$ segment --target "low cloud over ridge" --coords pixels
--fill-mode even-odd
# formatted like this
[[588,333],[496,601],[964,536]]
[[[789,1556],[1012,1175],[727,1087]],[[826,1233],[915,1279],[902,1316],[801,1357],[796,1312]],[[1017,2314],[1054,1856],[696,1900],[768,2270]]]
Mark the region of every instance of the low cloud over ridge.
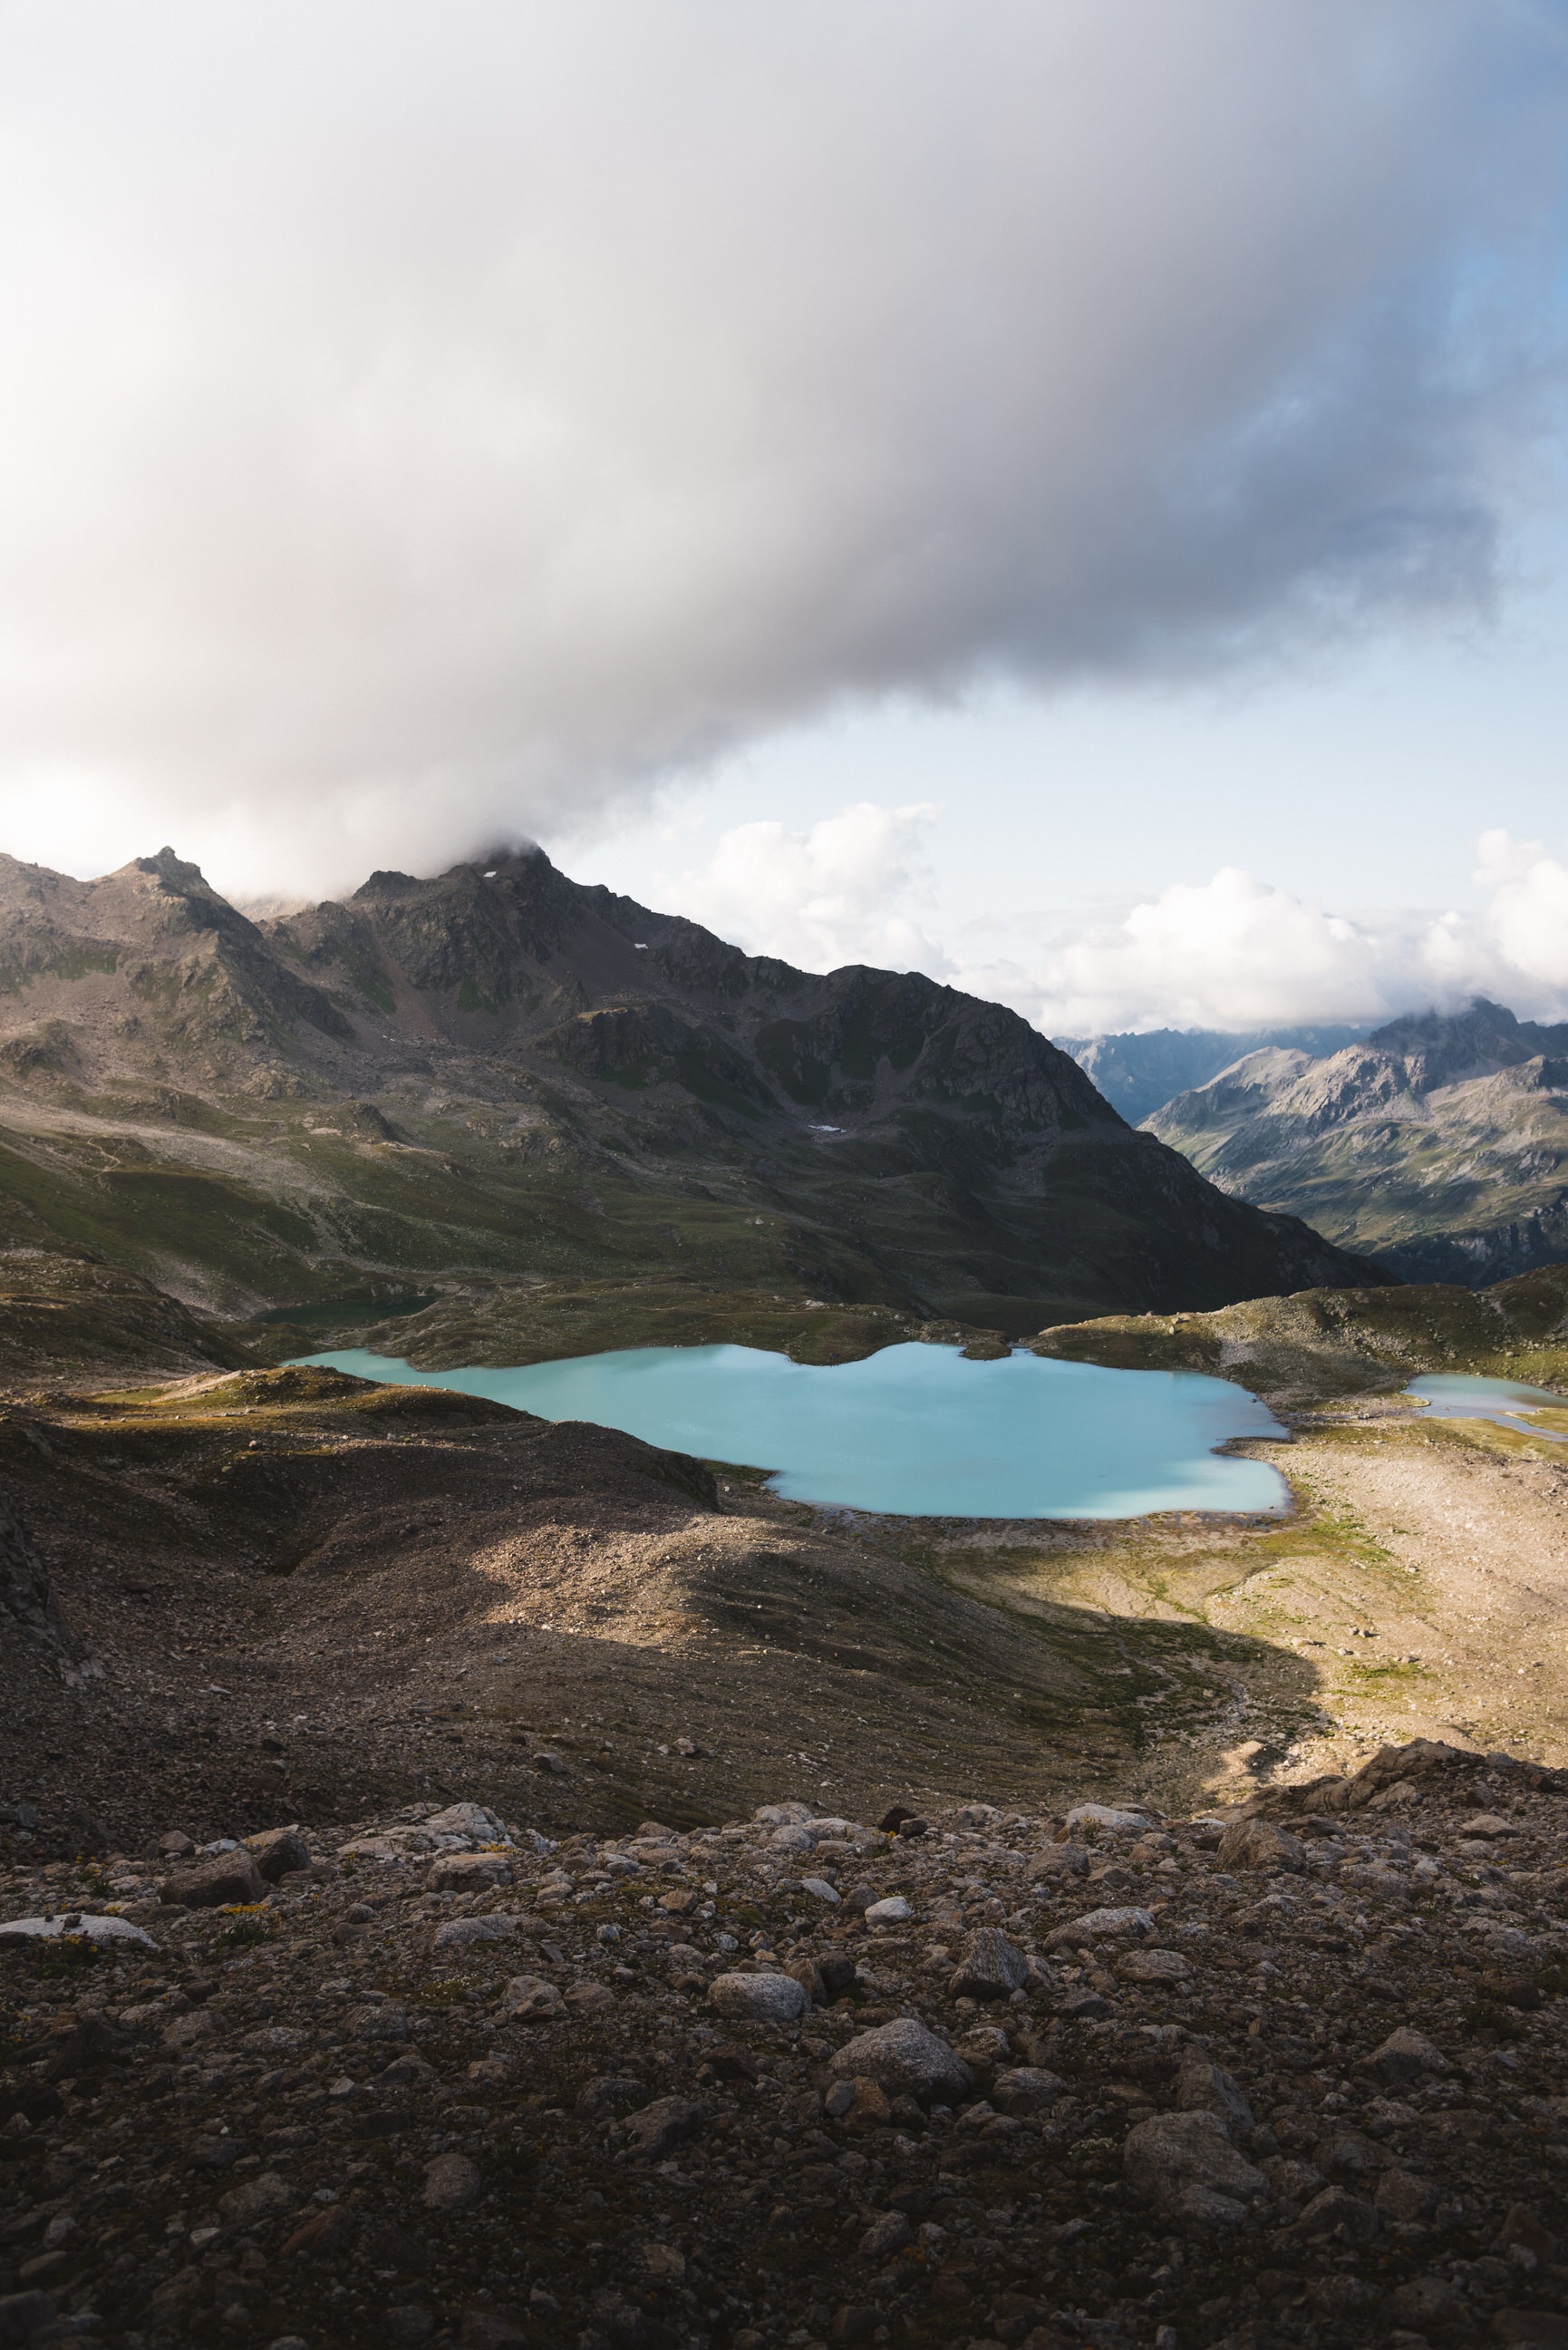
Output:
[[6,11],[8,71],[0,96],[0,279],[5,296],[0,622],[10,847],[88,867],[173,836],[231,889],[342,888],[373,861],[428,869],[508,830],[550,835],[750,737],[857,695],[959,692],[971,680],[1185,677],[1374,624],[1487,609],[1557,363],[1542,299],[1566,113],[1561,11],[1529,0],[996,0],[980,12],[927,0],[739,12],[721,0],[545,0],[542,6],[157,0],[143,9],[23,0]]
[[1481,836],[1475,879],[1487,896],[1480,911],[1332,912],[1233,868],[1199,885],[1179,884],[1111,916],[1023,912],[932,937],[923,883],[927,834],[941,812],[927,806],[895,808],[862,804],[798,834],[771,822],[739,827],[724,836],[706,867],[656,878],[658,903],[705,922],[750,949],[824,971],[848,961],[915,969],[987,999],[1007,1003],[1049,1035],[1081,1035],[1168,1027],[1228,1030],[1379,1019],[1429,1006],[1453,1010],[1480,992],[1504,1003],[1523,1017],[1568,1019],[1568,864],[1540,843],[1518,843],[1500,830]]

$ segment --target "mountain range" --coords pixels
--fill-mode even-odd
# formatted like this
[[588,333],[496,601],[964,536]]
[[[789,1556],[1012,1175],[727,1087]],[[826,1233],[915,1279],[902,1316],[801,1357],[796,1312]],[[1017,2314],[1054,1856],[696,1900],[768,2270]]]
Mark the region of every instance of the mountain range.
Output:
[[1177,1095],[1200,1087],[1246,1055],[1269,1048],[1296,1050],[1314,1058],[1333,1054],[1366,1035],[1367,1024],[1356,1025],[1310,1024],[1239,1032],[1166,1029],[1083,1037],[1059,1036],[1054,1040],[1085,1070],[1101,1094],[1132,1124],[1145,1122]]
[[1126,1124],[1072,1059],[1013,1014],[921,978],[852,966],[822,977],[742,952],[694,924],[566,878],[538,850],[460,865],[432,880],[378,871],[348,900],[253,921],[169,849],[88,882],[0,857],[0,1237],[15,1275],[35,1257],[100,1262],[232,1325],[285,1314],[277,1342],[400,1312],[407,1341],[523,1360],[656,1338],[743,1336],[824,1357],[856,1347],[855,1317],[1013,1334],[1104,1311],[1211,1307],[1255,1295],[1378,1278],[1293,1219],[1216,1190],[1177,1150]]
[[1568,1025],[1521,1021],[1509,1010],[1479,997],[1460,1014],[1428,1014],[1399,1019],[1325,1056],[1274,1046],[1245,1054],[1204,1085],[1179,1095],[1146,1120],[1146,1129],[1179,1149],[1218,1186],[1261,1205],[1291,1211],[1408,1281],[1480,1286],[1568,1257]]

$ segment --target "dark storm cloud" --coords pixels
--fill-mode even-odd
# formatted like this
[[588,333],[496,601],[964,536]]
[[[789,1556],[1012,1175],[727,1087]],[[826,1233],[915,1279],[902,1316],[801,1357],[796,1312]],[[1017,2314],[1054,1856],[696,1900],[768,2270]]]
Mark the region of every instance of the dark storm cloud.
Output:
[[1162,679],[1293,653],[1336,632],[1486,612],[1554,413],[1560,165],[1568,99],[1560,12],[1496,0],[803,0],[769,11],[718,0],[512,5],[37,5],[1,11],[0,615],[6,798],[74,808],[89,832],[181,837],[265,887],[340,883],[375,859],[420,865],[640,792],[667,771],[850,695],[954,692],[977,677]]

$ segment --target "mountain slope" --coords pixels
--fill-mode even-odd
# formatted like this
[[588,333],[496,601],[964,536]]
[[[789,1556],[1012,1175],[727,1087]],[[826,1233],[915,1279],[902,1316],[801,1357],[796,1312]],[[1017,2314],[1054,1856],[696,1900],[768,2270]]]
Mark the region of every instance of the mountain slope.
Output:
[[1300,1025],[1250,1033],[1168,1029],[1135,1034],[1106,1034],[1093,1037],[1059,1037],[1054,1040],[1081,1066],[1105,1098],[1132,1123],[1147,1122],[1177,1095],[1200,1087],[1243,1057],[1273,1046],[1320,1057],[1333,1054],[1366,1035],[1365,1025]]
[[510,1344],[561,1354],[653,1335],[674,1314],[685,1336],[724,1334],[761,1306],[854,1308],[1020,1331],[1097,1310],[1212,1306],[1242,1296],[1369,1276],[1301,1225],[1217,1193],[1176,1153],[1125,1126],[1073,1062],[1012,1014],[914,976],[850,967],[822,978],[740,953],[697,926],[567,879],[538,851],[423,880],[379,872],[348,902],[252,923],[168,850],[88,884],[0,858],[0,1211],[16,1238],[88,1250],[218,1314],[341,1301],[344,1324],[439,1291],[435,1314],[472,1323],[506,1305]]
[[1410,1280],[1481,1284],[1568,1256],[1568,1026],[1520,1022],[1507,1010],[1479,998],[1462,1015],[1419,1015],[1388,1024],[1361,1043],[1323,1058],[1277,1050],[1249,1055],[1202,1087],[1176,1097],[1146,1123],[1146,1128],[1184,1152],[1213,1182],[1259,1204],[1287,1210]]

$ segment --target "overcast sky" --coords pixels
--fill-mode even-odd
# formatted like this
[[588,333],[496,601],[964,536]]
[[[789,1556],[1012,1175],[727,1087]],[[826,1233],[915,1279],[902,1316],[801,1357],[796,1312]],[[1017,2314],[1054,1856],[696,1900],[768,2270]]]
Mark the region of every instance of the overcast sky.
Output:
[[218,0],[0,0],[0,847],[88,874],[171,841],[237,897],[347,891],[374,865],[429,871],[505,838],[538,837],[569,866],[805,962],[893,961],[1002,995],[1052,1030],[1354,1016],[1488,988],[1525,1011],[1568,1011],[1568,805],[1562,791],[1568,567],[1562,457],[1568,12],[1536,0],[800,0],[769,12],[720,0],[319,0],[258,9]]

